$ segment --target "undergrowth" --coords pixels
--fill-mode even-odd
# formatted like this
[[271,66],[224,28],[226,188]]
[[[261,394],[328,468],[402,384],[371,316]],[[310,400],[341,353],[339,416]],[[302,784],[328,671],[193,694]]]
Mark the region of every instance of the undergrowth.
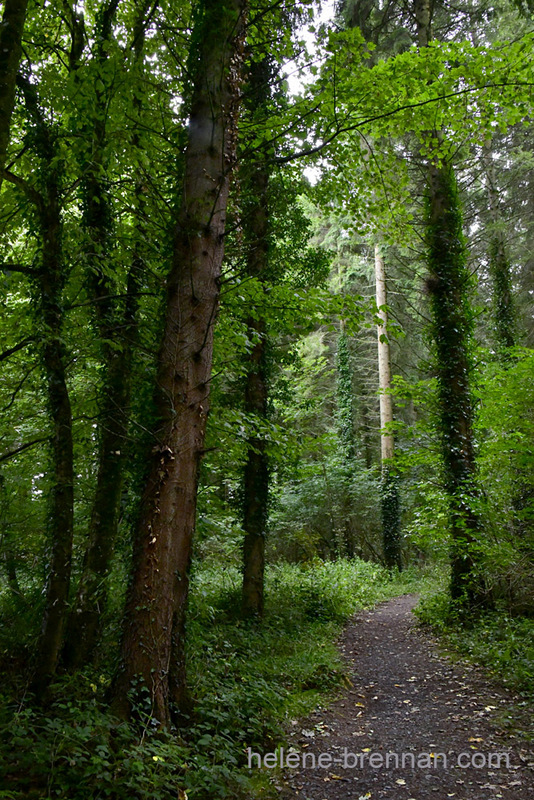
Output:
[[415,612],[422,622],[429,625],[443,637],[445,642],[462,656],[482,665],[497,675],[500,682],[534,702],[534,619],[520,616],[514,617],[503,611],[497,610],[470,618],[456,614],[448,597],[444,594],[438,594],[420,603]]
[[[238,569],[203,566],[194,571],[188,629],[190,687],[197,706],[185,729],[164,734],[155,729],[148,714],[135,725],[118,724],[106,711],[105,692],[111,678],[111,668],[88,669],[73,677],[61,677],[53,688],[54,701],[45,709],[37,709],[23,693],[14,698],[12,690],[0,695],[0,788],[0,798],[15,800],[63,797],[72,800],[175,800],[187,796],[191,799],[270,797],[270,786],[263,773],[246,771],[245,748],[272,749],[284,741],[284,726],[288,719],[305,713],[326,700],[345,682],[344,667],[334,643],[344,623],[353,612],[404,592],[420,591],[425,584],[420,572],[409,570],[392,578],[381,568],[358,560],[297,565],[278,565],[268,569],[265,618],[262,623],[245,622],[238,617],[240,580]],[[4,632],[1,647],[5,650],[8,634]]]

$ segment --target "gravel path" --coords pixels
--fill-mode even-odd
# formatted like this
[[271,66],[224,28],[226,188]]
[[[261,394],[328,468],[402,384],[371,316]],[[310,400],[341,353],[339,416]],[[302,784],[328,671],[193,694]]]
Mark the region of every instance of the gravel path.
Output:
[[532,745],[504,729],[513,698],[488,683],[482,672],[462,664],[454,664],[440,654],[432,637],[417,626],[411,611],[418,598],[414,596],[403,596],[381,605],[377,609],[359,614],[344,633],[340,645],[349,666],[352,686],[327,709],[318,709],[307,720],[293,721],[290,740],[295,753],[282,755],[285,784],[280,796],[302,800],[485,800],[534,800],[534,757]]

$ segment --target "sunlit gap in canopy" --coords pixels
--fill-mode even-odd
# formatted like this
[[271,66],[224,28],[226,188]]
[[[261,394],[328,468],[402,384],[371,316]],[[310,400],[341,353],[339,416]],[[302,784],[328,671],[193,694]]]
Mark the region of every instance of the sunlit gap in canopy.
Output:
[[[295,40],[305,42],[305,53],[302,58],[302,62],[294,60],[288,61],[284,67],[284,76],[288,86],[289,94],[295,97],[306,95],[307,86],[315,79],[310,70],[310,65],[316,63],[319,59],[319,53],[317,45],[317,30],[323,25],[330,27],[334,18],[338,3],[334,0],[323,0],[323,2],[317,3],[312,22],[301,26],[295,33]],[[313,186],[319,179],[322,171],[320,167],[310,167],[304,168],[304,174]]]

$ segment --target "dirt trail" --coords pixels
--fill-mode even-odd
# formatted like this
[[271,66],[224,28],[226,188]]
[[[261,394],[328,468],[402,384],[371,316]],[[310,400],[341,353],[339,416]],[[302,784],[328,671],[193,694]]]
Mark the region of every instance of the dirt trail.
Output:
[[461,664],[454,664],[440,654],[431,636],[417,627],[411,611],[418,598],[414,596],[404,596],[388,602],[369,612],[362,612],[345,631],[339,646],[348,661],[353,686],[328,708],[318,710],[305,720],[293,721],[291,742],[298,754],[293,754],[283,772],[287,782],[281,796],[301,800],[461,800],[534,800],[534,757],[532,745],[502,729],[513,698],[488,683],[481,672]]

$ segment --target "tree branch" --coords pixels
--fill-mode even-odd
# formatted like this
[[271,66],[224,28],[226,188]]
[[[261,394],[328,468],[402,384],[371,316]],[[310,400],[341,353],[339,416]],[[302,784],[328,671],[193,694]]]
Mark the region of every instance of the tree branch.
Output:
[[26,337],[26,338],[13,347],[7,349],[0,354],[0,362],[8,358],[13,354],[19,351],[25,347],[34,340],[34,337]]
[[27,181],[6,169],[2,173],[3,178],[14,185],[18,186],[35,205],[40,208],[43,202],[41,194],[34,189]]
[[[491,88],[502,88],[516,86],[534,86],[532,82],[505,82],[501,83],[490,83],[480,87],[470,87],[414,103],[409,103],[371,117],[362,117],[359,121],[336,128],[333,133],[317,145],[286,156],[277,157],[272,160],[278,166],[300,158],[316,154],[323,150],[342,134],[353,131],[377,121],[388,118],[405,110],[416,109],[431,104]],[[269,144],[284,135],[280,134],[265,144]]]
[[23,265],[10,263],[2,263],[0,266],[0,270],[6,273],[11,272],[16,272],[27,275],[38,275],[37,270],[31,267]]
[[0,455],[0,463],[13,457],[23,451],[40,443],[48,441],[49,437],[47,436],[35,439],[9,451],[7,451],[3,454]]
[[0,413],[5,413],[14,403],[19,392],[22,388],[27,379],[36,368],[36,363],[28,369],[19,382],[12,393],[10,401],[1,409],[0,408]]

